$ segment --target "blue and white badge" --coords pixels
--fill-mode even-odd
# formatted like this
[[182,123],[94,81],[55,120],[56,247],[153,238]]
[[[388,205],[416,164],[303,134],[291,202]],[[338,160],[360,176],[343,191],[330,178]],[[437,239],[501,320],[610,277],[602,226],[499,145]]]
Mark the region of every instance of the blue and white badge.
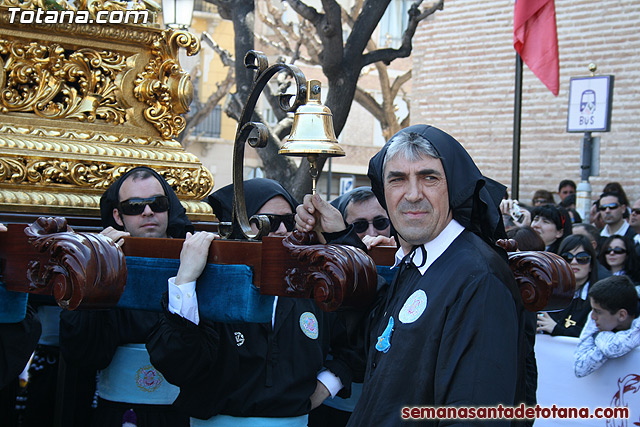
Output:
[[398,317],[401,323],[412,323],[416,321],[423,313],[426,308],[427,304],[427,296],[425,292],[421,289],[416,291],[407,299],[399,313]]
[[240,332],[234,332],[235,342],[236,340],[236,345],[239,347],[243,345],[245,341],[244,335]]
[[300,327],[303,333],[308,337],[312,339],[317,339],[319,334],[318,322],[314,314],[310,312],[304,312],[300,317]]

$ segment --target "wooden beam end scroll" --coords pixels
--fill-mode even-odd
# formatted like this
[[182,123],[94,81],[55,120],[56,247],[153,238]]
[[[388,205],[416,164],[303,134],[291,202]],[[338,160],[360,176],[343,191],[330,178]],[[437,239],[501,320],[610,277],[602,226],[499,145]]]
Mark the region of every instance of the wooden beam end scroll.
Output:
[[30,283],[30,291],[48,289],[62,308],[73,310],[77,308],[108,308],[116,305],[124,289],[127,273],[124,254],[112,240],[100,234],[84,233],[75,233],[67,224],[66,218],[40,218],[24,230],[30,244],[41,253],[48,253],[48,258],[30,261],[27,268],[27,277]]
[[377,276],[376,267],[372,259],[360,249],[344,245],[320,245],[315,233],[303,233],[296,230],[287,238],[263,238],[263,252],[261,293],[294,297],[312,297],[324,311],[333,311],[340,307],[360,308],[368,306],[375,296],[377,285]]

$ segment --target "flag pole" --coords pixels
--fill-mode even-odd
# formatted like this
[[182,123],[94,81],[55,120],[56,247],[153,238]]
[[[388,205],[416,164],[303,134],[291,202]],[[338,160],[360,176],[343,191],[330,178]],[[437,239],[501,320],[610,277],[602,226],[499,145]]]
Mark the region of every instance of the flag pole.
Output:
[[514,101],[514,115],[513,138],[512,170],[511,191],[511,198],[515,200],[519,199],[519,180],[520,158],[521,122],[522,85],[523,63],[521,56],[516,52],[515,80]]

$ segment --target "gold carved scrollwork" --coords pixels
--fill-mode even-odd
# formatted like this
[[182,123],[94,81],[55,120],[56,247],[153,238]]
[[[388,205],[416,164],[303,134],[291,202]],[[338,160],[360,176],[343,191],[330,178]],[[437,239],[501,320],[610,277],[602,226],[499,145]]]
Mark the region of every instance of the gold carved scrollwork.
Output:
[[[74,160],[57,160],[53,159],[39,160],[29,160],[22,158],[0,158],[0,182],[7,182],[13,184],[35,184],[44,186],[59,185],[70,185],[76,187],[104,190],[131,167],[126,165],[115,165],[103,162],[93,162]],[[188,169],[154,167],[160,173],[174,189],[178,195],[198,199],[205,198],[213,185],[213,181],[209,172],[204,168]]]
[[0,54],[7,59],[0,62],[1,74],[6,75],[6,81],[0,82],[0,112],[5,113],[12,111],[32,112],[41,117],[52,119],[74,118],[80,121],[94,122],[98,118],[110,123],[121,124],[125,122],[125,110],[117,104],[115,78],[127,69],[126,57],[117,53],[86,48],[69,53],[60,45],[34,42],[24,43],[17,41],[0,40]]
[[190,110],[188,109],[193,97],[193,87],[188,74],[181,68],[178,58],[178,48],[185,48],[188,55],[194,55],[200,50],[200,41],[187,31],[166,30],[161,36],[156,37],[152,45],[152,57],[142,73],[138,74],[135,81],[134,94],[138,100],[148,105],[144,112],[145,119],[152,124],[159,132],[164,140],[176,137],[184,128],[187,121],[180,115]]

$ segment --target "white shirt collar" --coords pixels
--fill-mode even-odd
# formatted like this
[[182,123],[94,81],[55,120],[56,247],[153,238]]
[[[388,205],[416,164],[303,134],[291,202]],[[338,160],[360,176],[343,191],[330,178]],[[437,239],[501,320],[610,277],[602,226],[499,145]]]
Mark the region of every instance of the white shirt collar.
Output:
[[610,228],[608,224],[603,228],[601,232],[601,236],[606,237],[608,237],[614,234],[620,235],[623,236],[625,235],[629,227],[627,220],[623,220],[623,224],[622,225],[619,229],[612,233]]
[[[464,227],[454,219],[452,219],[436,238],[422,245],[426,249],[427,259],[423,264],[423,251],[414,251],[414,255],[411,259],[411,261],[418,269],[421,275],[424,275],[427,270],[430,266],[451,244],[464,230]],[[395,255],[395,262],[392,268],[397,267],[405,256],[403,249],[399,248]]]
[[589,284],[588,280],[581,289],[576,291],[574,295],[574,298],[579,298],[586,301],[588,297]]

